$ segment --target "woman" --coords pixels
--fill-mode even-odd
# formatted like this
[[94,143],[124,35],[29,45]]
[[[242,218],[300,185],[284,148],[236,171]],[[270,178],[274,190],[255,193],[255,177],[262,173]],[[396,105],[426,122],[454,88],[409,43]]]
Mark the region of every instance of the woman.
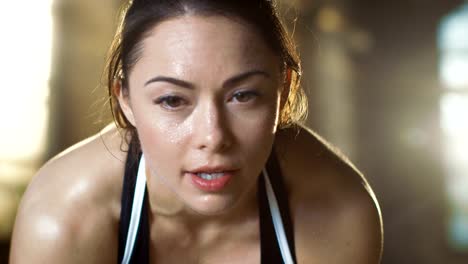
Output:
[[26,191],[18,213],[12,242],[11,263],[315,263],[379,263],[382,245],[381,219],[377,202],[368,184],[352,165],[332,151],[323,140],[297,123],[303,115],[303,96],[299,85],[300,65],[290,40],[279,21],[271,1],[263,0],[218,1],[214,0],[135,0],[124,10],[123,23],[117,34],[108,69],[110,95],[117,127],[110,126],[100,134],[73,147],[47,163],[37,174]]

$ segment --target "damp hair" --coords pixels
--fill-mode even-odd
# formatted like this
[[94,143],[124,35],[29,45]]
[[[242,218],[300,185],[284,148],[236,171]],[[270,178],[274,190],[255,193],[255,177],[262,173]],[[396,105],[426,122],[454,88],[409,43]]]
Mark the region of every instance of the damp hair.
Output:
[[124,138],[138,142],[137,138],[136,129],[126,118],[120,106],[115,88],[116,82],[120,82],[122,93],[129,94],[128,74],[141,56],[142,43],[148,33],[153,28],[164,21],[186,15],[207,16],[222,16],[234,19],[239,19],[253,27],[273,52],[279,57],[284,78],[284,83],[287,93],[282,93],[284,104],[280,113],[279,127],[283,128],[304,121],[307,111],[307,99],[303,89],[300,84],[302,70],[300,60],[294,42],[279,17],[278,11],[274,2],[270,0],[132,0],[124,3],[121,9],[119,25],[110,49],[105,73],[107,89],[113,118],[118,127],[124,130],[126,134]]

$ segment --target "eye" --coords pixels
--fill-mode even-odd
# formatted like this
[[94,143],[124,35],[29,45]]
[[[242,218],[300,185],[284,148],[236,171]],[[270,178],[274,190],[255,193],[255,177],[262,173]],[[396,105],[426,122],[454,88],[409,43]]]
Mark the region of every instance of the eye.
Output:
[[239,91],[241,92],[237,92],[233,95],[231,100],[235,100],[237,102],[242,103],[246,103],[251,101],[257,98],[259,95],[257,92],[253,91]]
[[176,110],[182,107],[187,104],[187,101],[181,97],[172,95],[167,95],[169,96],[164,96],[160,97],[155,100],[154,101],[155,104],[159,105],[164,108],[168,110]]

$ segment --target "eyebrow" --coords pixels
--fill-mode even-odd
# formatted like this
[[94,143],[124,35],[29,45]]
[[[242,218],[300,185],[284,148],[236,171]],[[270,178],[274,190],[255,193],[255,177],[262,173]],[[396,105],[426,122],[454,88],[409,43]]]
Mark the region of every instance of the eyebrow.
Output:
[[[247,79],[251,78],[253,76],[259,75],[264,77],[267,78],[271,78],[270,74],[264,71],[260,70],[251,70],[246,72],[245,72],[232,77],[225,81],[222,86],[224,88],[230,87],[235,85],[235,84]],[[190,89],[194,89],[195,85],[187,81],[171,77],[165,76],[157,76],[153,78],[152,78],[145,83],[145,86],[155,82],[165,82],[184,88]]]
[[170,77],[162,76],[158,76],[148,80],[145,84],[145,86],[155,82],[165,82],[173,84],[177,86],[184,87],[182,88],[194,89],[194,85],[186,81]]

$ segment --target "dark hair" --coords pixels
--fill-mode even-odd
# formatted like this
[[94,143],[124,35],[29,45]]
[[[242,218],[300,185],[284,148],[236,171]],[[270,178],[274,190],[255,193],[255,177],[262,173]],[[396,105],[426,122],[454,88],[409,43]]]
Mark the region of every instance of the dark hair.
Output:
[[283,94],[285,102],[280,114],[280,126],[285,127],[301,120],[305,117],[307,109],[307,100],[303,90],[300,85],[301,69],[300,60],[291,37],[287,33],[285,28],[280,20],[275,6],[271,0],[134,0],[124,4],[121,15],[121,22],[113,41],[106,69],[107,85],[113,117],[118,126],[125,129],[132,137],[136,138],[135,129],[127,120],[121,109],[114,90],[115,81],[121,81],[123,93],[128,93],[128,74],[137,61],[140,55],[142,41],[147,33],[156,25],[168,19],[184,15],[212,16],[217,15],[241,19],[254,27],[276,55],[280,58],[282,63],[281,67],[288,85],[288,94]]

